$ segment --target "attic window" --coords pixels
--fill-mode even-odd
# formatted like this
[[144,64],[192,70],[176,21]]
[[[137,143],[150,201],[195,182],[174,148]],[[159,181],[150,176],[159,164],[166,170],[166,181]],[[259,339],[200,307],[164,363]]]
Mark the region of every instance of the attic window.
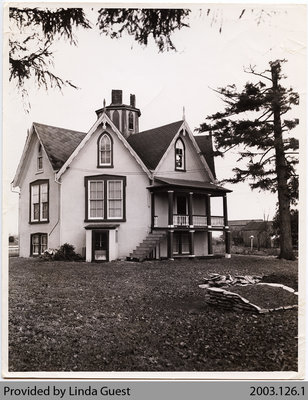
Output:
[[178,138],[175,144],[175,170],[179,170],[184,171],[185,169],[185,147],[183,142],[182,139]]
[[42,146],[39,142],[37,157],[37,171],[42,171],[43,169],[43,161],[42,150]]
[[111,138],[108,133],[103,133],[100,137],[98,141],[98,167],[112,167],[113,159],[113,143]]

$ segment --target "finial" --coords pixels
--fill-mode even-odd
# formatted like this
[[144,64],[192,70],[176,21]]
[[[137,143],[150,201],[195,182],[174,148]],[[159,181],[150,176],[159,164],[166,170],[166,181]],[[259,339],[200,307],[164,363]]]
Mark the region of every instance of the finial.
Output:
[[183,116],[182,118],[185,122],[185,106],[183,106]]
[[103,103],[103,107],[105,110],[106,106],[106,101],[104,97]]

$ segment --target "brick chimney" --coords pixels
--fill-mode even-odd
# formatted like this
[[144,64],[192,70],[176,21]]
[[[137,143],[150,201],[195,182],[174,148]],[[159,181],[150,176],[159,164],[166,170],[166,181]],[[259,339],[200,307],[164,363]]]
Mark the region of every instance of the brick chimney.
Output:
[[122,90],[114,90],[113,88],[112,93],[112,104],[122,104]]
[[130,94],[130,105],[135,108],[136,106],[136,98],[134,94]]

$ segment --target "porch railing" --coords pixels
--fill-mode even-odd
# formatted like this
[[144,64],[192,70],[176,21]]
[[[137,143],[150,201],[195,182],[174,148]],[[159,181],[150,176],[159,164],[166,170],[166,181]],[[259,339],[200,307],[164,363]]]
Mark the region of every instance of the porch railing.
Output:
[[[173,225],[176,226],[189,226],[189,216],[187,215],[174,214],[173,217]],[[193,225],[196,227],[206,227],[207,225],[207,216],[203,215],[193,215]],[[224,217],[222,216],[211,216],[211,226],[216,227],[223,227],[224,225]],[[158,227],[162,225],[159,221],[159,217],[158,216],[154,216],[154,227]]]
[[176,226],[188,226],[189,224],[189,216],[187,215],[180,215],[176,214],[174,215],[173,216],[173,225]]
[[211,216],[211,225],[214,226],[224,226],[224,217],[220,216]]
[[207,217],[202,215],[193,215],[193,225],[195,226],[204,227],[202,226],[207,226]]

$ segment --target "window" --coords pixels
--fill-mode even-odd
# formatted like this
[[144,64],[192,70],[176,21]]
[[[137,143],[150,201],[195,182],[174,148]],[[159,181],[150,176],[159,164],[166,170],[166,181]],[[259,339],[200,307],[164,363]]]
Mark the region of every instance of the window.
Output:
[[183,141],[179,138],[176,142],[175,147],[175,170],[185,170],[185,149]]
[[33,223],[45,222],[49,222],[49,181],[37,181],[30,184],[30,222]]
[[109,220],[124,221],[125,219],[125,189],[126,181],[125,177],[120,176],[102,175],[89,177],[85,177],[86,197],[86,208],[85,217],[86,221],[94,221],[92,220],[101,221]]
[[92,219],[97,219],[95,218],[102,219],[104,216],[104,182],[102,181],[89,181],[89,211],[90,209],[89,217]]
[[42,150],[42,146],[39,142],[38,150],[37,163],[37,171],[42,171],[43,169],[43,161]]
[[31,255],[34,256],[42,255],[47,249],[47,234],[45,233],[36,233],[31,235]]
[[123,191],[122,187],[123,185],[123,181],[119,180],[109,180],[107,181],[108,189],[108,219],[114,219],[112,218],[118,219],[123,217]]
[[118,129],[120,129],[120,118],[119,113],[116,109],[113,113],[113,122]]
[[132,112],[130,111],[128,115],[128,126],[129,130],[133,130],[134,128],[134,116]]
[[111,137],[106,133],[105,133],[100,136],[100,137],[98,141],[98,167],[112,167],[113,159],[113,150],[112,145],[113,145]]

